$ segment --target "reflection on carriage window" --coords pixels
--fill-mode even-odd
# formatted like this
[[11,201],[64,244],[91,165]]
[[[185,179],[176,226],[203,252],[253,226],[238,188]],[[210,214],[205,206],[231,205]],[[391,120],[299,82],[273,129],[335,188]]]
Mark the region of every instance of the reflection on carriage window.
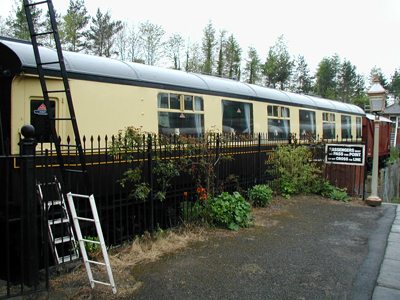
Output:
[[316,122],[315,113],[314,111],[304,110],[299,110],[300,130],[300,139],[304,140],[311,137],[314,138],[316,137]]
[[204,107],[203,98],[197,96],[163,93],[158,93],[158,117],[159,133],[167,135],[172,134],[190,135],[200,137],[204,131],[204,113],[203,115]]
[[233,101],[226,100],[222,100],[222,113],[223,119],[222,124],[224,133],[239,134],[251,134],[253,131],[253,104],[249,103]]
[[288,107],[280,106],[270,105],[267,107],[268,117],[268,136],[269,140],[286,139],[290,137],[290,110]]
[[336,131],[335,118],[335,114],[333,113],[323,113],[323,139],[335,139],[336,137]]
[[342,139],[345,139],[352,138],[351,131],[351,116],[343,115],[341,117],[341,125],[342,135]]

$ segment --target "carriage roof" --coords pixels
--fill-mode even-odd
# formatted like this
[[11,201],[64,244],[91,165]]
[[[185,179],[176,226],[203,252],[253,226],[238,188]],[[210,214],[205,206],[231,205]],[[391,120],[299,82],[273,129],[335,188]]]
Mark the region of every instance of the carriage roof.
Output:
[[[210,94],[243,99],[261,101],[283,105],[292,105],[306,108],[365,115],[364,111],[359,107],[355,105],[308,95],[287,92],[245,83],[236,80],[151,66],[142,64],[122,61],[114,59],[73,52],[63,51],[65,65],[70,78],[135,85],[198,93]],[[3,70],[8,69],[16,75],[22,72],[37,74],[36,63],[31,42],[0,37],[0,59]],[[40,55],[43,62],[57,61],[57,50],[46,47],[40,47]],[[59,70],[58,64],[44,66],[45,72],[49,75],[58,76]]]

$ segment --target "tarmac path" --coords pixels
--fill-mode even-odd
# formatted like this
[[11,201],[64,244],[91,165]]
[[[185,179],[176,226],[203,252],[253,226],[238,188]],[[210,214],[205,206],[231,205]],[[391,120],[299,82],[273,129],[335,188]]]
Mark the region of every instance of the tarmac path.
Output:
[[395,206],[386,205],[375,207],[359,204],[348,204],[331,201],[314,196],[304,196],[288,200],[280,213],[257,221],[257,226],[249,229],[242,230],[227,237],[213,238],[205,242],[195,243],[185,250],[168,255],[153,263],[133,267],[132,274],[143,285],[129,298],[136,299],[326,299],[371,299],[385,251],[388,236],[395,214]]

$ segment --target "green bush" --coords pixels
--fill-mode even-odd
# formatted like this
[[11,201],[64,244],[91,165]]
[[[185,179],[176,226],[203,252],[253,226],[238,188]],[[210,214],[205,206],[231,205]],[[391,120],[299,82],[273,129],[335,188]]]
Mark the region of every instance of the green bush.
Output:
[[290,144],[288,145],[278,145],[274,153],[274,163],[278,178],[277,180],[278,184],[278,189],[282,196],[288,198],[292,195],[299,194],[306,194],[311,192],[315,183],[315,181],[321,172],[321,168],[316,165],[316,163],[312,162],[313,152],[306,146],[298,146]]
[[324,197],[326,197],[332,200],[336,200],[346,202],[350,200],[352,198],[347,195],[347,189],[345,188],[340,188],[336,187],[333,185],[331,185],[329,181],[323,180],[316,180],[312,192],[316,194],[320,194]]
[[250,204],[246,201],[244,197],[237,192],[234,192],[232,195],[226,192],[224,192],[217,197],[211,199],[207,199],[207,207],[210,216],[213,222],[214,222],[219,226],[226,227],[232,230],[238,230],[240,226],[244,228],[249,227],[249,220],[252,221],[252,218],[250,212]]
[[257,207],[267,207],[272,197],[272,193],[273,193],[272,189],[270,188],[266,185],[255,185],[248,191],[249,201],[251,204]]

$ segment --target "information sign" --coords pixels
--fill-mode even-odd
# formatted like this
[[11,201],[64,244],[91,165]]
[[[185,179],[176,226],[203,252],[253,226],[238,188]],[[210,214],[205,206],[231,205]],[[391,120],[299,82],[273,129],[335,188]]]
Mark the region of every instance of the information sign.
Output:
[[337,144],[326,144],[326,150],[325,163],[341,164],[354,165],[364,165],[365,151],[365,145]]

